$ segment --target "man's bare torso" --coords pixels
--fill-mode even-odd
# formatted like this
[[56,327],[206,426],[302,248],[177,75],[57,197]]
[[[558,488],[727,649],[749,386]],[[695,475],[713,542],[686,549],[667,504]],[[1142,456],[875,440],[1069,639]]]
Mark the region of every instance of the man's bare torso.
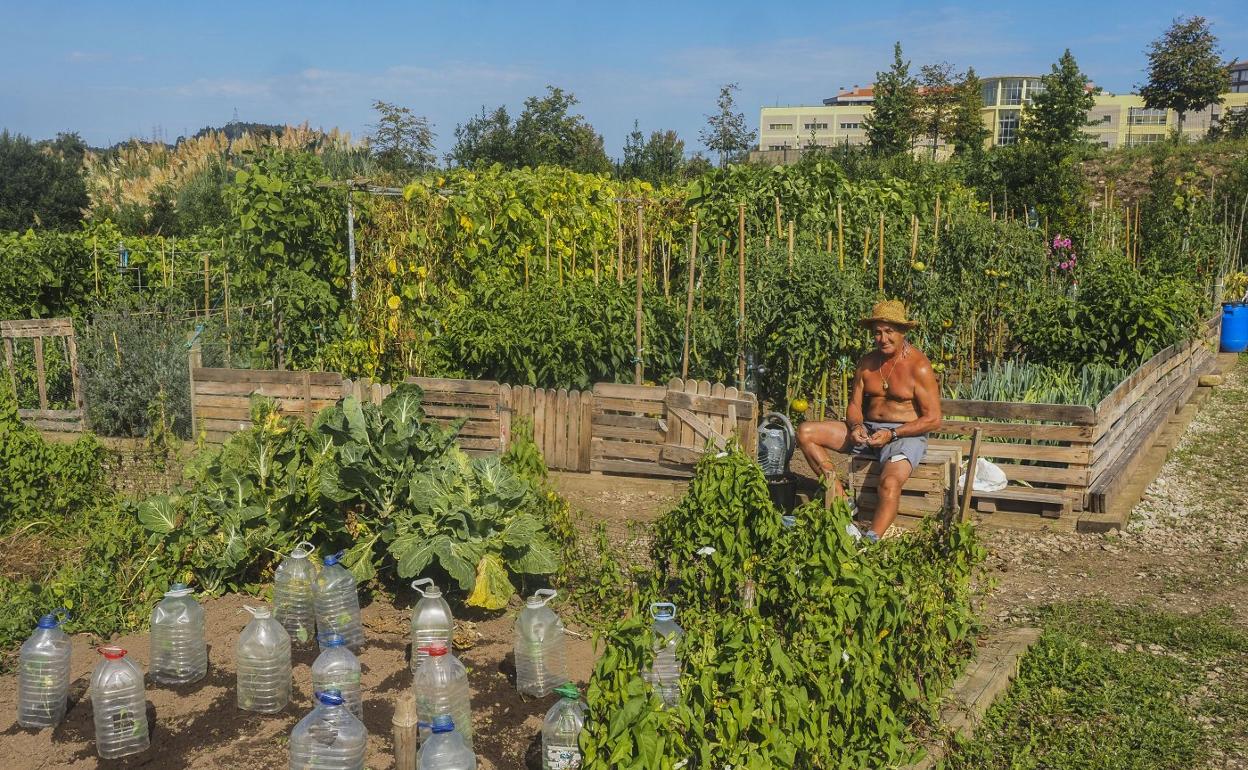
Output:
[[862,360],[863,397],[863,413],[865,419],[877,422],[895,422],[904,423],[917,419],[915,370],[928,363],[928,359],[919,349],[911,345],[904,354],[896,358],[886,360],[881,352],[876,351],[869,354]]

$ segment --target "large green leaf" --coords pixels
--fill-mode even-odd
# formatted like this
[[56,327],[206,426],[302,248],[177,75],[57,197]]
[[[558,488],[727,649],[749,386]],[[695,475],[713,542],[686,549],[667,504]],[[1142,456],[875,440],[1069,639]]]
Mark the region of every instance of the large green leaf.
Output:
[[423,422],[424,414],[421,407],[423,391],[418,385],[411,383],[402,383],[383,401],[381,408],[382,412],[393,424],[409,424]]
[[443,535],[439,535],[433,543],[433,549],[441,565],[459,585],[463,590],[471,590],[475,579],[474,563],[465,558],[456,546],[460,545]]
[[434,556],[434,538],[430,538],[419,532],[409,532],[398,537],[390,544],[389,549],[392,555],[396,558],[398,575],[402,578],[416,577],[422,573]]
[[347,423],[348,433],[351,439],[362,444],[371,443],[361,402],[352,395],[343,398],[342,405],[343,414]]
[[343,554],[342,562],[349,570],[360,584],[373,580],[377,574],[374,558],[373,549],[377,539],[377,534],[357,542]]
[[531,514],[522,513],[511,519],[504,528],[501,536],[504,543],[508,546],[519,548],[527,547],[536,538],[543,528],[542,522]]
[[551,574],[557,571],[559,567],[559,561],[557,551],[544,534],[540,534],[529,543],[528,548],[517,558],[512,561],[512,567],[517,573],[526,574]]
[[161,534],[166,534],[173,531],[176,527],[176,506],[167,495],[157,495],[141,503],[138,508],[138,517],[142,525],[150,531]]

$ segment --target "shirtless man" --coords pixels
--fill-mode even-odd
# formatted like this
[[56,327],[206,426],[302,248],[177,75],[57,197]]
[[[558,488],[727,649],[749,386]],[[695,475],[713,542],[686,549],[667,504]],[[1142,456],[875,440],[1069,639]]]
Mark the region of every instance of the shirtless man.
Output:
[[925,454],[928,433],[938,428],[942,420],[939,390],[931,364],[924,353],[909,343],[905,334],[918,323],[907,318],[905,306],[897,300],[877,302],[870,316],[859,322],[873,331],[875,349],[859,362],[854,378],[845,421],[803,422],[798,431],[798,443],[810,466],[826,476],[834,494],[844,496],[845,492],[836,477],[833,464],[828,457],[828,450],[878,459],[882,465],[878,486],[878,500],[872,526],[864,535],[873,542],[884,534],[897,516],[902,486]]

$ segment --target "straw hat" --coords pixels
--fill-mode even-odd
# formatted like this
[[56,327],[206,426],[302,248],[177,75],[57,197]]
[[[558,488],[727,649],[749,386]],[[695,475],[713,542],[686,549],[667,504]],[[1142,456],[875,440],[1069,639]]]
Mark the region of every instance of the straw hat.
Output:
[[880,322],[886,323],[904,330],[909,330],[919,325],[918,321],[908,319],[906,309],[903,303],[898,300],[886,300],[875,303],[870,315],[860,320],[860,325],[869,328],[873,323]]

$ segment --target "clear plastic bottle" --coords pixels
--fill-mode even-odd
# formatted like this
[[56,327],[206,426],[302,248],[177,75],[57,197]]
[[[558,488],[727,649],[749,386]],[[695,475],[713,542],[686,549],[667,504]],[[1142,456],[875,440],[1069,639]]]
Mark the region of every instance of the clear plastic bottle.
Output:
[[526,606],[521,610],[515,625],[515,647],[516,684],[518,692],[539,697],[549,694],[554,688],[568,680],[566,665],[563,623],[555,612],[546,604],[557,595],[553,589],[541,589],[526,600]]
[[127,651],[114,645],[97,649],[105,659],[99,662],[92,673],[90,688],[97,752],[101,758],[110,759],[127,756],[144,751],[149,747],[150,739],[147,716],[143,672],[139,665],[126,657]]
[[677,649],[684,632],[675,620],[676,608],[674,604],[664,602],[651,604],[655,652],[654,663],[649,678],[656,694],[668,708],[673,707],[680,702],[680,682],[681,666],[677,654]]
[[322,651],[311,666],[312,692],[327,692],[332,690],[338,692],[347,707],[356,718],[362,719],[361,665],[358,659],[345,645],[345,641],[340,634],[331,633],[323,636],[321,641]]
[[367,731],[365,726],[345,705],[342,697],[336,690],[314,692],[315,708],[299,722],[292,731],[289,743],[289,770],[364,770],[367,747]]
[[60,628],[63,618],[54,613],[42,616],[32,634],[21,646],[18,667],[18,722],[22,727],[38,729],[56,726],[64,718],[67,708],[67,698],[71,676],[71,642],[69,636]]
[[272,617],[268,607],[249,607],[243,607],[254,616],[240,634],[236,649],[237,675],[237,700],[239,709],[264,713],[276,713],[286,707],[290,700],[292,684],[291,649],[289,633]]
[[324,557],[324,566],[316,580],[315,603],[317,628],[321,634],[332,632],[339,634],[345,639],[348,647],[357,652],[364,643],[364,632],[361,624],[357,582],[354,577],[338,560],[344,555],[340,552]]
[[152,612],[150,637],[151,647],[150,665],[153,681],[169,684],[184,684],[198,681],[206,675],[208,666],[204,610],[191,595],[193,591],[182,583],[174,583]]
[[[464,667],[445,645],[438,643],[425,648],[428,658],[417,670],[413,679],[413,689],[416,701],[418,719],[429,725],[439,716],[450,716],[458,726],[465,744],[471,749],[473,743],[470,696],[467,673]],[[427,736],[429,727],[421,727],[421,737]]]
[[453,617],[450,608],[438,586],[429,577],[413,581],[411,585],[422,596],[413,609],[411,622],[412,642],[411,667],[413,672],[428,657],[423,649],[433,644],[442,643],[450,650],[453,633]]
[[476,758],[470,746],[464,741],[462,733],[456,729],[456,724],[453,718],[447,715],[435,716],[432,726],[432,734],[423,743],[418,754],[418,770],[475,770],[477,766]]
[[292,646],[299,648],[311,647],[316,640],[315,590],[318,570],[315,562],[308,558],[315,548],[311,543],[301,542],[279,565],[275,573],[273,594],[274,602],[274,616],[286,629],[291,638]]
[[554,689],[560,698],[546,713],[542,729],[542,770],[578,770],[582,765],[582,756],[579,746],[579,737],[586,719],[586,706],[580,699],[578,689],[574,683],[568,682]]

